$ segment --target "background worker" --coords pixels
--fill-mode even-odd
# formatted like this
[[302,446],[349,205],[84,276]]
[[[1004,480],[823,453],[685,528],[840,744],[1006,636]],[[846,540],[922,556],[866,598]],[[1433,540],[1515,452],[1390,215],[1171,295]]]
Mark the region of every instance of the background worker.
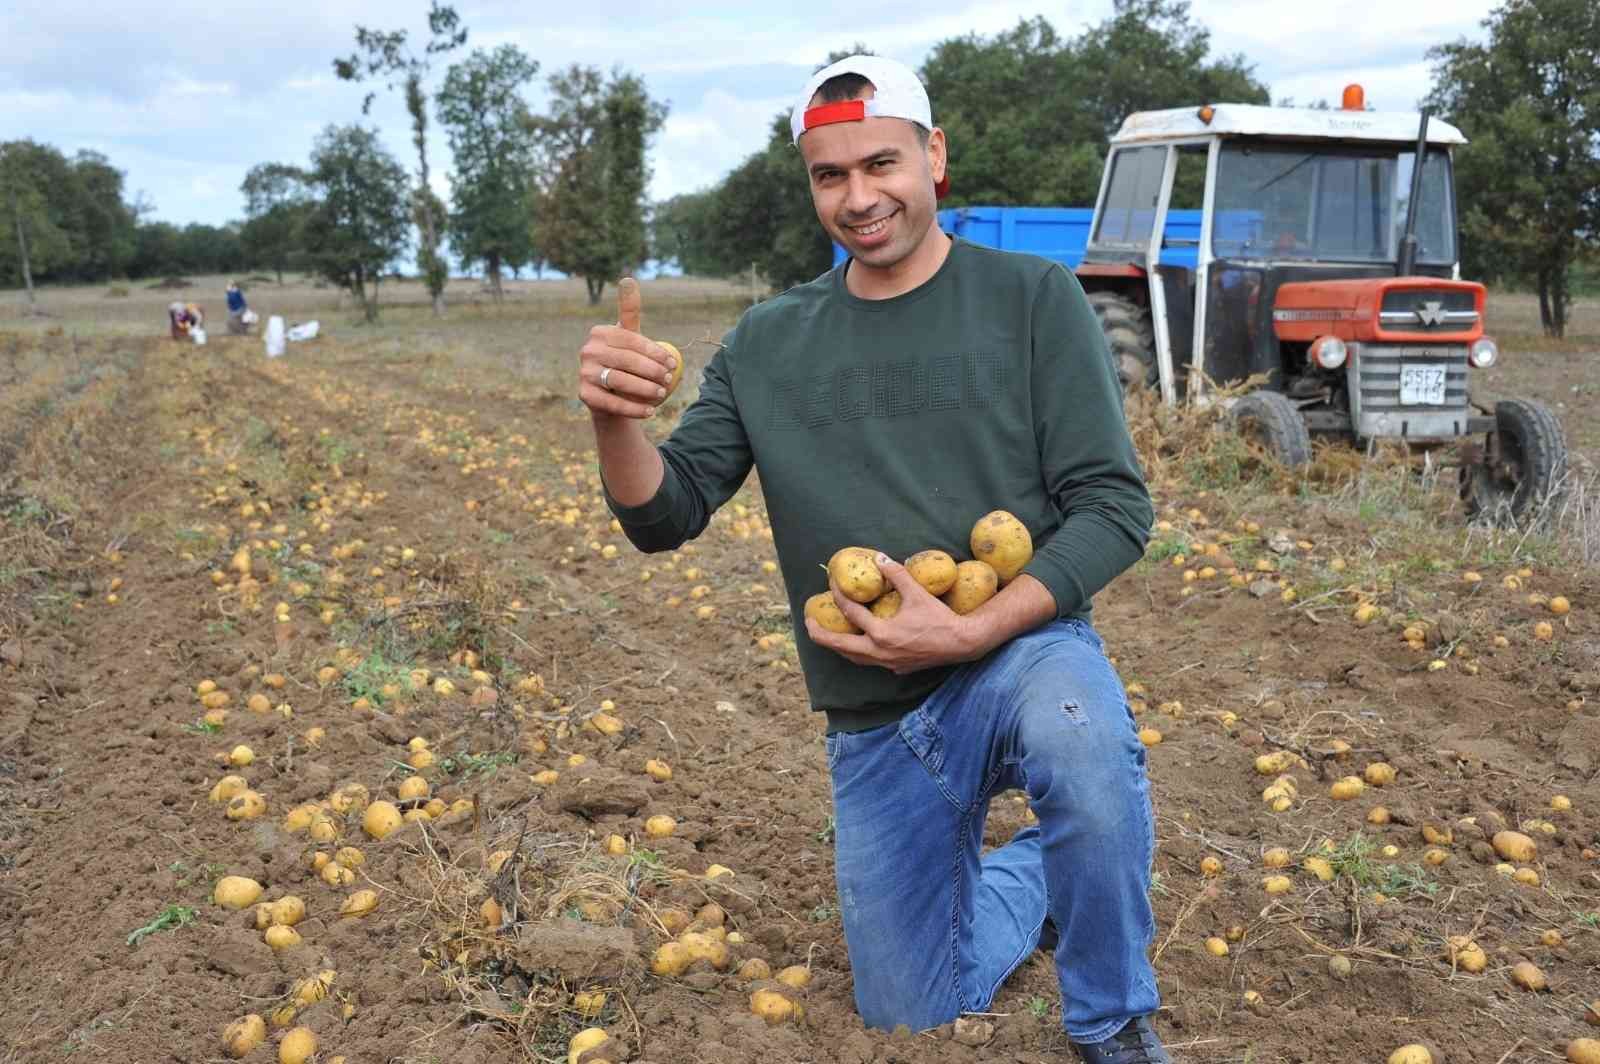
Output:
[[172,340],[190,339],[191,331],[196,327],[203,327],[204,312],[195,304],[176,301],[169,304],[169,323]]
[[[1055,937],[1064,1026],[1080,1058],[1092,1064],[1169,1064],[1150,1019],[1160,1000],[1147,952],[1155,927],[1148,894],[1155,836],[1144,755],[1121,685],[1089,620],[1091,596],[1140,557],[1154,515],[1128,434],[1104,339],[1079,283],[1057,263],[953,240],[936,226],[936,199],[947,187],[945,141],[914,72],[882,57],[854,56],[817,72],[798,97],[791,122],[821,226],[851,257],[826,275],[749,309],[709,361],[696,399],[662,447],[651,445],[640,425],[665,397],[673,357],[641,335],[637,285],[619,286],[620,325],[595,327],[579,355],[579,397],[590,409],[607,500],[631,541],[645,551],[671,550],[694,536],[757,468],[794,617],[812,593],[827,590],[862,634],[840,635],[797,621],[796,640],[813,708],[825,713],[836,825],[836,877],[857,1007],[869,1027],[927,1029],[988,1008],[1002,982],[1041,944]],[[1037,548],[1030,563],[983,607],[961,616],[927,593],[896,560],[930,547],[965,557],[972,523],[992,509],[1007,509],[1026,525]],[[827,583],[820,567],[842,546],[877,547],[879,568],[903,598],[899,614],[883,621]],[[987,855],[980,852],[989,798],[1008,787],[1025,790],[1039,821]]]
[[248,322],[246,316],[248,308],[243,292],[239,289],[236,282],[230,281],[226,290],[226,296],[228,315],[227,329],[230,335],[245,335],[248,331]]

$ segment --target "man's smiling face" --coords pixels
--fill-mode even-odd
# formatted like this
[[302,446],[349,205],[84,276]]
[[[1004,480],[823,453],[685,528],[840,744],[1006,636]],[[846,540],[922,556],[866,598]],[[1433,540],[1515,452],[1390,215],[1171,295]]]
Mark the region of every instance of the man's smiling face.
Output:
[[[914,123],[899,118],[870,117],[863,120],[832,123],[807,130],[798,144],[807,167],[814,206],[824,230],[860,264],[877,269],[888,269],[911,255],[927,236],[936,216],[935,181],[944,173],[943,131],[933,130],[925,147]],[[871,98],[870,88],[862,96]]]

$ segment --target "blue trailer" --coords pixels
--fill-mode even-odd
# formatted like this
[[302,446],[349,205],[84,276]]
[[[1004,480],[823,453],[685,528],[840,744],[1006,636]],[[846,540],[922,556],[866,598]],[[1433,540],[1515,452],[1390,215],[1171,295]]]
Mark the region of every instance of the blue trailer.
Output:
[[[1073,269],[1083,260],[1094,213],[1093,207],[1047,207],[973,206],[940,210],[937,215],[938,224],[946,232],[975,243],[1006,250],[1025,252],[1058,261]],[[1170,210],[1167,218],[1166,241],[1187,241],[1162,249],[1161,264],[1195,269],[1202,213],[1196,210]],[[834,245],[835,266],[847,257],[843,248]]]

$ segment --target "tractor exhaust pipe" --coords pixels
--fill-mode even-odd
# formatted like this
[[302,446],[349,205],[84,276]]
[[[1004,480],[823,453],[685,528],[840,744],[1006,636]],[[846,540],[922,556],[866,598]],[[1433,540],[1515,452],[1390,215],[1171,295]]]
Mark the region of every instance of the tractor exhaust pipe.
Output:
[[1404,232],[1400,245],[1396,273],[1397,277],[1409,276],[1415,266],[1417,243],[1415,231],[1422,185],[1423,171],[1426,159],[1427,135],[1430,113],[1425,107],[1422,111],[1410,188]]

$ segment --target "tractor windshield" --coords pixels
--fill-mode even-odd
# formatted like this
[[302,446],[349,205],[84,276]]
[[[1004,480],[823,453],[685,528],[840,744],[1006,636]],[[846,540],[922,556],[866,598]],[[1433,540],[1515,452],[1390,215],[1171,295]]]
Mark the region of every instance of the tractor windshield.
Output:
[[[1397,260],[1405,224],[1415,152],[1384,147],[1347,146],[1306,152],[1302,147],[1235,141],[1222,146],[1216,180],[1213,250],[1218,258],[1350,262],[1391,262]],[[1445,151],[1429,150],[1422,180],[1421,207],[1416,223],[1419,262],[1447,264],[1455,262],[1453,201],[1450,192],[1450,166]]]

